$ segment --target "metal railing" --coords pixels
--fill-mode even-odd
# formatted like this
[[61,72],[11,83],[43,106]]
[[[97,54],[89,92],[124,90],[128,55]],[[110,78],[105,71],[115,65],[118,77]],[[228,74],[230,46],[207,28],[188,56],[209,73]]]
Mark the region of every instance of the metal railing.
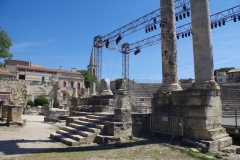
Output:
[[151,115],[150,120],[150,130],[154,135],[154,132],[168,134],[172,134],[172,140],[174,136],[177,135],[183,136],[183,119],[182,117],[168,116],[155,115]]

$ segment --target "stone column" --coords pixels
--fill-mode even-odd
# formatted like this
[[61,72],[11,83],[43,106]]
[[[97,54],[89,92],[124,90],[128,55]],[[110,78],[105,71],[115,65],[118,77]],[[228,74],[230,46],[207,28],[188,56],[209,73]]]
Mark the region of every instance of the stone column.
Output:
[[178,85],[177,68],[177,54],[176,33],[175,19],[174,4],[174,0],[160,0],[161,8],[161,40],[162,48],[161,46],[162,54],[162,84],[161,91],[166,91],[181,90],[181,88],[179,84]]
[[90,82],[90,94],[92,95],[96,95],[96,86],[95,82]]
[[213,62],[212,44],[211,27],[210,17],[209,4],[208,0],[190,0],[191,8],[192,31],[192,32],[194,59],[195,83],[194,88],[197,89],[216,88],[216,82],[214,81]]

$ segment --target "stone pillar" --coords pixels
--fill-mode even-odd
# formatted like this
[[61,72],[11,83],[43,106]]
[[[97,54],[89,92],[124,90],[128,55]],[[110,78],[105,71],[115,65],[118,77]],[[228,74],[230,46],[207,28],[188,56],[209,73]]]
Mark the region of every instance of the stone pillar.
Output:
[[177,68],[178,65],[177,60],[177,54],[176,33],[175,19],[174,4],[174,0],[160,0],[161,8],[161,42],[162,48],[161,46],[162,54],[162,84],[161,91],[166,91],[181,90],[181,88],[179,84],[178,85]]
[[73,92],[72,96],[73,98],[77,98],[78,97],[77,90],[76,88],[73,88]]
[[92,95],[96,95],[96,86],[95,82],[90,82],[90,94]]
[[194,59],[195,82],[194,88],[197,89],[204,89],[209,88],[216,89],[216,82],[214,81],[213,62],[212,44],[211,29],[210,14],[209,8],[209,4],[208,0],[190,0],[191,8],[192,32]]

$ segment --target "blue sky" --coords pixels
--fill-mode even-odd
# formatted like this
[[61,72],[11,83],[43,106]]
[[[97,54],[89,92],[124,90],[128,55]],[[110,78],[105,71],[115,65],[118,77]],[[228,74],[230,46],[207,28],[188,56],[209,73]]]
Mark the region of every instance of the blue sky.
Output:
[[[88,64],[93,43],[93,38],[98,35],[105,35],[159,8],[161,0],[63,0],[0,0],[0,26],[7,31],[13,42],[10,52],[14,55],[13,59],[18,59],[30,61],[35,64],[41,64],[47,68],[57,68],[62,65],[64,70],[70,70],[72,66],[80,70],[86,68]],[[213,51],[214,59],[214,68],[217,69],[223,67],[231,67],[240,68],[240,22],[230,22],[226,23],[226,26],[217,28],[212,30]],[[130,78],[144,82],[157,82],[161,81],[161,46],[158,44],[144,49],[136,56],[130,53]],[[194,78],[193,56],[192,45],[192,37],[182,39],[181,37],[177,42],[178,56],[178,78]],[[122,55],[118,52],[108,51],[104,47],[102,61],[102,78],[114,79],[122,76]],[[240,0],[210,0],[210,13],[213,14],[232,7],[240,5]],[[161,32],[159,28],[153,32],[146,34],[143,29],[122,39],[121,44],[127,42],[132,43],[146,38]],[[182,21],[178,21],[176,25],[179,26],[190,22],[190,17]]]

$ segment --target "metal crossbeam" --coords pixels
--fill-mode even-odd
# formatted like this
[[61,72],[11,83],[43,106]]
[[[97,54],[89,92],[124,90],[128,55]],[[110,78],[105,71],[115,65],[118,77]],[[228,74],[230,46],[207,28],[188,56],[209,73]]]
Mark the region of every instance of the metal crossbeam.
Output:
[[[237,21],[239,18],[237,17],[240,17],[240,5],[234,7],[217,13],[210,16],[210,17],[212,24],[218,24],[220,21],[223,26],[223,20],[226,22],[233,21],[235,17]],[[156,35],[155,35],[139,41],[130,44],[130,52],[132,52],[136,50],[137,49],[145,48],[159,43],[161,42],[161,33]],[[180,26],[176,28],[176,33],[178,38],[183,38],[191,35],[192,33],[192,28],[191,23],[187,23],[187,24]],[[116,45],[115,43],[111,43],[109,49],[112,50],[116,50],[120,52],[121,50],[121,45]],[[214,26],[213,26],[213,27],[217,28]]]
[[[122,27],[117,29],[110,33],[102,37],[104,39],[102,39],[105,43],[108,39],[109,42],[113,42],[117,36],[121,35],[121,37],[124,37],[137,31],[142,29],[147,28],[156,24],[160,23],[160,9],[158,9],[154,11],[132,22]],[[175,0],[174,3],[175,4],[176,16],[184,13],[188,11],[190,11],[190,4],[189,0]]]

